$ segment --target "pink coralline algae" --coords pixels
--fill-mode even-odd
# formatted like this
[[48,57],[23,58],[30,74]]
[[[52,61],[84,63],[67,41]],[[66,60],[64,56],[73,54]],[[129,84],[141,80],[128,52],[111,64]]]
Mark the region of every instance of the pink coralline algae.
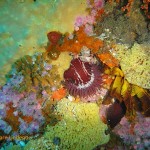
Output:
[[93,35],[93,25],[94,25],[96,21],[96,17],[97,13],[104,5],[104,0],[94,0],[94,2],[92,2],[89,0],[87,0],[87,6],[90,10],[90,14],[86,16],[78,16],[76,19],[74,26],[75,30],[78,31],[79,29],[79,27],[84,26],[85,28],[84,30],[87,35]]
[[[36,134],[41,133],[45,124],[49,123],[53,123],[57,122],[57,115],[54,119],[53,109],[50,108],[54,106],[54,102],[48,100],[51,98],[51,94],[58,88],[60,81],[59,75],[56,74],[57,68],[51,65],[51,59],[47,55],[47,53],[37,53],[32,56],[26,56],[16,61],[11,71],[7,76],[7,81],[5,85],[0,88],[0,134],[5,135],[12,135],[15,133],[18,135],[32,135]],[[51,113],[51,116],[47,115]],[[52,120],[51,118],[52,115]]]
[[93,24],[95,23],[95,19],[94,15],[91,15],[87,16],[78,16],[76,19],[74,27],[75,25],[75,31],[78,31],[79,29],[79,27],[84,26],[85,26],[84,32],[88,35],[92,35],[93,33]]
[[93,25],[87,24],[86,23],[85,28],[84,30],[87,35],[89,35],[93,34]]
[[10,78],[8,82],[1,88],[0,93],[0,133],[4,134],[3,135],[8,134],[10,135],[16,132],[16,133],[21,134],[30,134],[37,133],[42,125],[44,124],[45,120],[42,113],[41,106],[39,107],[40,104],[37,98],[36,99],[36,94],[32,92],[28,93],[20,93],[14,88],[20,86],[19,84],[22,82],[23,78],[23,76],[14,74],[12,78]]
[[[34,93],[22,94],[24,93],[19,93],[13,89],[13,88],[10,84],[6,84],[2,89],[0,92],[0,130],[2,133],[9,134],[14,132],[15,131],[19,133],[20,134],[28,134],[37,133],[39,130],[40,126],[42,126],[45,120],[42,114],[42,112],[39,106],[38,100],[36,98],[36,94]],[[14,122],[12,122],[11,118],[12,120],[13,118]]]
[[142,114],[138,113],[137,112],[137,116],[134,122],[135,123],[131,123],[126,119],[128,118],[123,117],[119,125],[114,128],[113,132],[114,132],[122,138],[124,143],[125,144],[129,146],[130,146],[131,149],[140,150],[149,149],[150,145],[150,118],[148,117],[144,117]]
[[94,0],[93,4],[91,1],[92,0],[87,0],[87,4],[88,8],[91,8],[97,10],[101,9],[104,5],[104,0]]
[[99,89],[100,85],[102,84],[102,80],[101,75],[100,66],[96,64],[90,64],[89,62],[85,62],[80,59],[80,58],[76,58],[71,61],[70,68],[64,72],[65,86],[67,90],[68,90],[70,94],[76,97],[80,96],[79,97],[81,98],[90,97],[90,96],[95,94]]

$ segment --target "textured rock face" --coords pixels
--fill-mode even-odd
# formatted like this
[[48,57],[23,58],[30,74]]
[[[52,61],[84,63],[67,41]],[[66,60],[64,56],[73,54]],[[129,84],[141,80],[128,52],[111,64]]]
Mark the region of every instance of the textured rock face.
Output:
[[134,0],[133,5],[129,13],[129,16],[125,15],[125,13],[121,11],[121,6],[117,4],[115,4],[113,5],[108,3],[105,7],[105,12],[106,10],[107,15],[104,15],[103,20],[101,17],[100,19],[97,23],[95,30],[98,35],[100,35],[103,33],[107,33],[105,32],[109,30],[110,38],[116,41],[116,43],[126,44],[130,46],[131,46],[136,42],[140,44],[150,40],[148,29],[148,21],[146,21],[145,17],[141,12],[140,8],[141,2],[137,1],[135,1]]
[[106,42],[115,43],[116,47],[115,56],[120,62],[120,64],[121,68],[125,75],[125,77],[128,81],[130,83],[140,86],[144,88],[150,89],[150,76],[149,78],[150,70],[149,52],[150,34],[149,23],[144,14],[142,13],[141,8],[142,3],[139,1],[133,1],[132,5],[128,11],[127,9],[127,13],[122,11],[123,7],[127,5],[123,1],[119,3],[119,4],[113,1],[110,5],[110,3],[106,3],[105,8],[105,13],[102,18],[99,19],[95,27],[95,31],[98,36],[102,38],[104,34],[104,39]]

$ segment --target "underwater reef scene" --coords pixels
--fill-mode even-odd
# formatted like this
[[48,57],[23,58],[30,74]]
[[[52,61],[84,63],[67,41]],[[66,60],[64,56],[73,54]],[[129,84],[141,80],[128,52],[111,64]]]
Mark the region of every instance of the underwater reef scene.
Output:
[[[11,69],[5,76],[6,82],[0,84],[0,150],[149,150],[150,144],[150,42],[150,0],[82,0],[86,5],[86,14],[76,16],[73,26],[73,31],[49,30],[45,33],[41,33],[40,26],[39,29],[40,33],[34,33],[39,37],[32,36],[38,39],[40,44],[39,49],[43,49],[30,54],[26,53],[12,63]],[[34,4],[38,7],[45,8],[44,12],[50,10],[48,1],[44,0],[43,3],[38,0],[19,0],[18,2],[22,4],[27,2],[29,7]],[[11,46],[12,42],[7,40],[9,35],[2,32],[5,30],[4,26],[0,26],[0,36],[1,42],[4,38],[4,42],[1,46],[1,49]],[[26,45],[33,46],[32,39],[29,43],[20,39]],[[52,3],[59,5],[62,1],[57,0]],[[41,38],[46,38],[47,43],[43,42]],[[40,21],[41,18],[34,18],[33,14],[33,20],[36,19]],[[35,23],[30,30],[35,27]],[[46,20],[42,19],[43,23]]]

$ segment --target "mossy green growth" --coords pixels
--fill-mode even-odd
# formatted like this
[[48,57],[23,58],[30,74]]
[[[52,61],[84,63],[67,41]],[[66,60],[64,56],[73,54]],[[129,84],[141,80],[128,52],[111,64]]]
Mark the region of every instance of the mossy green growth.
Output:
[[150,52],[150,44],[140,44],[136,43],[129,49],[127,49],[125,45],[117,45],[117,59],[119,59],[122,71],[124,72],[125,77],[128,81],[128,82],[139,86],[143,88],[150,89],[150,58],[149,60]]
[[[53,150],[57,149],[62,150],[91,150],[97,146],[106,143],[109,139],[109,135],[105,135],[105,131],[107,128],[107,126],[101,122],[99,115],[99,107],[94,103],[89,103],[77,102],[79,103],[72,102],[67,99],[63,99],[62,101],[58,102],[58,103],[55,110],[57,114],[62,115],[62,120],[59,122],[54,126],[47,126],[46,132],[45,133],[41,139],[35,140],[30,141],[26,146],[25,149],[38,149],[38,146],[37,141],[43,145],[43,138],[50,142],[49,147],[49,148]],[[60,143],[59,144],[54,142],[54,140],[56,137],[60,139]],[[55,145],[55,149],[51,147]],[[41,148],[46,149],[46,146]]]

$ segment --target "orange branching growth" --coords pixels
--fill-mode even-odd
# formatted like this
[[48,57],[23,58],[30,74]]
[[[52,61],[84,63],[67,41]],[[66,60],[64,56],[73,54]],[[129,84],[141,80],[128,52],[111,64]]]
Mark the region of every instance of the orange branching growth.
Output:
[[108,0],[109,3],[112,3],[113,0]]
[[62,45],[57,45],[56,48],[57,49],[60,51],[68,51],[76,53],[79,53],[82,47],[85,46],[89,48],[94,53],[98,51],[100,47],[101,48],[103,46],[103,42],[100,40],[92,36],[85,35],[87,34],[84,32],[84,28],[82,27],[81,26],[79,30],[74,32],[74,37],[73,39],[69,39],[69,35],[67,34],[65,35],[64,42]]
[[150,0],[143,0],[143,5],[140,7],[145,10],[145,14],[147,15],[148,19],[150,19],[150,14],[149,10],[150,4]]
[[[107,1],[110,3],[112,3],[114,0],[109,0]],[[115,0],[115,1],[115,2],[120,3],[121,0]]]
[[104,13],[104,9],[103,8],[99,10],[98,10],[96,15],[95,18],[96,20],[101,18]]
[[110,89],[111,85],[113,81],[113,79],[110,75],[104,74],[102,77],[103,81],[103,85],[106,89]]
[[19,120],[18,116],[16,116],[14,115],[15,109],[16,108],[14,108],[12,103],[9,103],[7,104],[9,108],[10,109],[6,110],[6,114],[5,121],[11,126],[14,131],[17,131],[20,123],[19,124]]
[[5,120],[8,124],[9,122],[9,126],[10,124],[12,128],[14,131],[17,131],[19,127],[20,123],[19,121],[19,117],[21,117],[21,119],[22,119],[27,123],[29,123],[33,121],[33,117],[31,116],[22,116],[24,115],[20,112],[18,116],[15,116],[14,113],[16,110],[13,106],[13,104],[11,103],[8,104],[9,109],[6,111],[6,115]]
[[66,92],[67,92],[65,88],[61,88],[53,92],[51,98],[54,100],[60,100],[66,96]]
[[119,1],[121,0],[116,0],[117,3],[121,2]]
[[117,59],[113,57],[110,53],[101,53],[103,54],[99,54],[98,56],[101,61],[109,67],[111,68],[114,67],[118,67],[119,65],[119,63]]
[[[127,5],[126,5],[122,7],[122,11],[127,11],[127,15],[129,16],[132,6],[132,5],[134,1],[135,0],[128,0],[128,1]],[[116,3],[121,3],[121,0],[114,0]],[[113,1],[113,0],[109,0],[107,1],[111,4]]]
[[31,123],[33,121],[33,117],[31,116],[23,116],[22,119],[27,123]]
[[[143,0],[143,5],[141,7],[145,12],[146,15],[149,20],[150,18],[150,9],[149,11],[150,7],[149,9],[150,5],[150,0]],[[122,11],[127,11],[127,15],[129,16],[131,11],[134,0],[128,0],[128,1],[127,5],[126,5],[122,7]],[[121,0],[114,0],[116,3],[121,3]],[[113,0],[108,0],[109,3],[111,4]]]
[[128,0],[128,4],[126,6],[122,7],[122,11],[127,11],[127,15],[129,16],[132,6],[132,5],[134,1],[135,0]]

